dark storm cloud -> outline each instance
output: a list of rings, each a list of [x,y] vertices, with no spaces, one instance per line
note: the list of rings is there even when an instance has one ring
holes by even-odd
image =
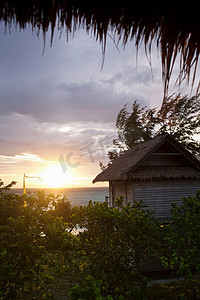
[[[41,122],[48,122],[63,123],[83,121],[88,122],[111,122],[115,121],[116,115],[123,105],[129,100],[135,97],[130,92],[118,91],[109,84],[105,84],[91,81],[87,83],[76,83],[78,82],[56,84],[49,82],[48,84],[37,82],[19,87],[13,86],[12,89],[4,89],[0,96],[1,109],[0,112],[1,115],[7,115],[12,113],[16,113],[24,115],[28,115]]]
[[[41,122],[67,123],[76,122],[100,122],[104,123],[115,122],[116,115],[125,103],[137,99],[146,105],[149,105],[141,87],[147,86],[152,79],[149,66],[141,66],[136,69],[133,62],[130,65],[130,57],[125,55],[120,58],[119,54],[110,42],[108,46],[105,64],[102,72],[100,71],[101,67],[97,64],[101,57],[99,45],[80,32],[76,38],[68,44],[57,43],[50,49],[47,47],[42,57],[42,43],[35,38],[31,37],[31,32],[23,32],[5,36],[0,47],[0,91],[1,89],[0,102],[1,107],[0,112],[0,116],[16,113],[31,117],[35,120]],[[123,63],[119,63],[122,59]]]

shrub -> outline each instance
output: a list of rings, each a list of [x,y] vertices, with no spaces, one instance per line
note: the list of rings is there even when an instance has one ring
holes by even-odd
[[[121,207],[109,208],[106,202],[102,203],[94,203],[90,202],[87,207],[80,207],[79,210],[81,210],[79,223],[85,228],[84,232],[80,233],[80,244],[82,249],[86,264],[84,272],[91,275],[97,280],[102,280],[105,290],[105,295],[111,294],[118,287],[124,296],[127,291],[134,290],[134,287],[140,287],[144,290],[144,285],[145,279],[141,271],[142,261],[149,260],[156,254],[156,250],[158,240],[159,222],[153,218],[150,212],[144,209],[142,202],[135,203],[133,206]]]
[[[200,192],[197,192],[196,197],[189,197],[183,199],[183,204],[180,208],[175,204],[172,205],[172,217],[173,225],[163,227],[163,235],[165,244],[163,245],[162,252],[162,261],[166,268],[170,268],[174,270],[177,276],[182,276],[190,281],[193,292],[194,300],[196,296],[196,292],[193,285],[193,273],[200,273],[200,208]]]

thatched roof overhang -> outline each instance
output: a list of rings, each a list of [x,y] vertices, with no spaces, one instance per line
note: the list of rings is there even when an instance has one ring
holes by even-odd
[[[200,178],[200,161],[185,149],[181,144],[176,141],[170,136],[166,134],[157,137],[147,142],[138,145],[133,147],[127,151],[120,157],[111,165],[106,169],[96,176],[96,177],[93,181],[93,183],[100,181],[112,181],[120,180],[124,181],[129,180],[160,180],[161,178],[166,180],[169,179],[189,179]],[[163,168],[159,167],[140,167],[141,164],[155,151],[165,142],[168,142],[191,163],[191,167],[167,167]]]
[[[200,32],[199,11],[196,2],[184,3],[182,1],[174,0],[173,2],[157,0],[144,2],[126,0],[122,1],[88,0],[30,0],[26,1],[20,0],[0,0],[0,21],[4,23],[8,27],[14,24],[21,29],[25,29],[28,25],[39,34],[40,30],[45,35],[49,28],[51,28],[52,38],[56,25],[61,32],[65,28],[68,34],[70,32],[74,33],[78,28],[83,28],[102,44],[105,51],[107,35],[111,33],[116,42],[121,41],[124,47],[128,41],[133,40],[137,49],[142,42],[145,46],[147,51],[151,52],[152,43],[154,40],[160,50],[162,62],[162,73],[165,84],[165,91],[168,87],[169,81],[176,57],[180,54],[180,80],[186,77],[189,79],[192,72],[192,80],[194,82],[200,50]]]
[[[162,168],[158,167],[139,167],[129,176],[129,180],[140,181],[146,181],[173,180],[194,180],[199,179],[200,181],[200,170],[198,170],[188,167],[166,167]]]

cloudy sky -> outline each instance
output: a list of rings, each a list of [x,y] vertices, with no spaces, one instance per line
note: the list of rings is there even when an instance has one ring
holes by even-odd
[[[40,176],[43,180],[27,178],[27,186],[32,187],[63,186],[92,186],[92,180],[100,172],[99,161],[107,162],[106,155],[116,135],[115,124],[116,117],[119,111],[127,102],[131,103],[136,100],[144,106],[157,107],[161,105],[163,94],[163,86],[161,78],[161,69],[160,56],[155,48],[152,52],[152,73],[143,48],[141,46],[137,60],[134,45],[130,43],[124,51],[122,47],[117,48],[112,40],[108,37],[105,59],[102,69],[102,50],[101,45],[83,31],[76,32],[74,38],[70,37],[67,44],[65,33],[61,37],[55,32],[52,48],[47,35],[45,48],[42,36],[39,38],[30,30],[20,32],[12,28],[11,33],[6,33],[2,24],[0,30],[0,132],[0,172],[2,180],[7,184],[12,180],[18,181],[17,187],[22,187],[22,179],[24,173],[29,176]]]

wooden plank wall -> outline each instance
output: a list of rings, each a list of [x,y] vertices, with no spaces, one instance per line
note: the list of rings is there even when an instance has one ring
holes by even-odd
[[[133,204],[134,200],[133,202],[133,181],[127,181],[127,203],[129,203]]]
[[[165,220],[170,219],[171,215],[170,209],[173,202],[178,205],[182,205],[182,198],[185,197],[192,196],[196,195],[196,191],[200,189],[200,181],[194,181],[166,181],[144,182],[138,183],[140,182],[134,184],[134,197],[136,201],[143,200],[146,205],[148,205],[150,210],[154,211],[154,216],[162,221]]]
[[[133,203],[133,181],[126,181],[128,182],[122,181],[115,181],[115,199],[120,196],[124,196],[124,205],[127,205],[128,202]],[[113,183],[109,182],[109,196],[111,200],[112,198],[112,184]]]
[[[126,206],[126,200],[127,202],[126,193],[126,182],[124,181],[116,181],[115,184],[115,198],[120,196],[124,196],[124,198],[123,205]]]
[[[154,216],[161,220],[165,220],[170,219],[171,215],[171,204],[176,203],[181,206],[182,202],[182,198],[196,195],[196,191],[200,189],[200,181],[186,180],[188,181],[161,181],[139,182],[135,183],[132,181],[115,181],[115,199],[120,196],[124,196],[124,205],[127,205],[127,202],[133,204],[135,201],[144,200],[144,204],[148,205],[150,210],[154,211]],[[109,194],[111,200],[112,198],[112,191],[111,184],[109,184]]]

